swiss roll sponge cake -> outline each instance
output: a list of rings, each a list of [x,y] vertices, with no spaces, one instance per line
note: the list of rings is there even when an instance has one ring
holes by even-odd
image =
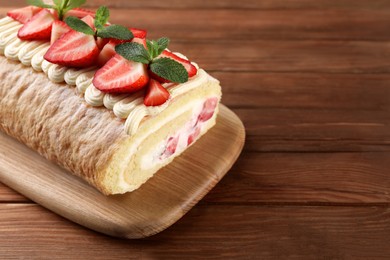
[[[109,23],[109,10],[103,6],[95,12],[79,8],[77,4],[84,1],[69,1],[65,4],[47,4],[40,1],[33,1],[35,5],[10,11],[0,22],[0,130],[17,139],[48,159],[83,179],[106,195],[129,192],[138,188],[163,167],[170,163],[215,125],[221,94],[221,88],[219,82],[185,56],[168,49],[169,39],[164,37],[157,40],[148,40],[146,31]]]

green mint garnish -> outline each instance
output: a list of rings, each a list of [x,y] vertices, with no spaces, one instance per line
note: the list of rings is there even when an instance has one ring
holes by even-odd
[[[81,6],[85,4],[86,2],[86,0],[54,0],[55,3],[61,3],[61,1],[63,5],[63,9],[66,12],[70,10]]]
[[[63,20],[63,15],[64,17],[65,13],[72,9],[79,7],[85,4],[86,0],[53,0],[54,5],[46,4],[41,0],[27,0],[28,4],[30,5],[37,6],[43,8],[50,8],[56,10],[58,14],[59,18],[59,20]]]
[[[120,40],[130,40],[134,37],[131,31],[127,28],[123,26],[119,25],[111,25],[107,27],[103,27],[102,29],[97,29],[97,36],[103,38],[112,38]]]
[[[106,25],[110,16],[110,13],[108,8],[104,6],[101,6],[96,12],[95,21],[94,23],[96,28],[100,29],[104,27],[105,23]]]
[[[27,1],[29,5],[31,5],[43,8],[51,8],[54,6],[46,4],[41,0],[29,0]]]
[[[151,41],[147,40],[147,49],[141,44],[132,42],[130,43],[124,43],[116,46],[115,48],[116,52],[128,60],[138,62],[149,65],[151,71],[159,76],[172,82],[179,83],[183,83],[188,81],[188,74],[184,66],[178,62],[170,58],[158,58],[159,55],[167,48],[169,43],[169,39],[164,37],[159,39],[156,41]]]
[[[179,83],[183,83],[188,81],[188,73],[183,65],[169,58],[158,58],[153,61],[150,65],[150,69],[152,72],[165,79],[167,79],[173,82]]]
[[[88,25],[80,19],[76,17],[68,17],[65,21],[69,27],[76,31],[84,33],[84,34],[93,35],[96,37],[107,38],[112,38],[120,40],[130,40],[134,37],[131,31],[127,28],[123,26],[119,25],[112,25],[106,26],[108,20],[110,15],[108,8],[102,6],[97,10],[94,23],[96,30],[96,32]]]
[[[75,30],[76,30],[85,34],[91,35],[95,35],[95,33],[94,31],[88,24],[81,20],[75,17],[74,17],[71,16],[66,18],[66,22],[68,26]]]
[[[126,59],[145,64],[149,64],[151,60],[151,59],[148,52],[144,47],[142,44],[137,43],[133,42],[128,42],[130,43],[124,43],[116,46],[115,49],[117,53],[118,53]]]

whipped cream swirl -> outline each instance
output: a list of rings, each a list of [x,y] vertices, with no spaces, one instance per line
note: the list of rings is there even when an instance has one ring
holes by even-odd
[[[11,60],[19,60],[23,65],[30,66],[35,70],[44,72],[53,83],[66,83],[71,86],[75,86],[78,93],[84,94],[84,98],[87,103],[92,106],[104,106],[109,109],[119,118],[126,119],[125,126],[127,134],[134,134],[139,127],[143,119],[148,116],[154,116],[160,113],[168,107],[172,99],[184,93],[201,84],[201,81],[207,80],[207,75],[203,70],[199,70],[197,75],[189,79],[189,81],[183,84],[164,84],[163,86],[167,88],[171,95],[170,99],[161,106],[148,107],[143,104],[144,91],[140,91],[130,94],[121,94],[117,95],[111,94],[106,94],[97,89],[92,83],[96,68],[92,67],[84,69],[79,69],[69,68],[48,62],[43,58],[50,46],[50,43],[39,41],[26,41],[20,40],[17,36],[18,31],[23,25],[9,17],[0,19],[0,54],[4,55]],[[186,56],[176,52],[175,54],[184,59],[188,60]],[[191,63],[198,68],[197,63]]]

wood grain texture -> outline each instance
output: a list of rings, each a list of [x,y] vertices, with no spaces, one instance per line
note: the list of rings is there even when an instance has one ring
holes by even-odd
[[[105,196],[81,180],[43,158],[20,143],[4,134],[0,134],[0,181],[6,184],[36,202],[61,215],[75,222],[108,235],[130,238],[140,238],[155,234],[170,226],[180,218],[200,200],[226,173],[231,167],[241,152],[245,137],[245,131],[241,122],[233,112],[221,105],[217,123],[203,138],[172,163],[162,169],[152,178],[140,188],[133,192],[114,196]]]
[[[339,152],[346,151],[389,151],[390,138],[389,123],[389,111],[329,110],[323,109],[313,110],[273,108],[275,109],[240,109],[234,110],[240,117],[243,121],[247,132],[247,141],[245,149],[247,151],[281,152],[292,151],[308,152],[312,151],[335,151]]]
[[[12,203],[19,202],[29,202],[30,200],[19,193],[18,193],[7,186],[1,183],[0,184],[0,203],[9,203],[14,202]]]
[[[239,1],[233,0],[220,0],[216,1],[202,0],[192,1],[194,0],[164,0],[166,1],[152,0],[147,1],[141,0],[134,0],[130,1],[126,0],[112,0],[108,1],[104,0],[89,0],[85,6],[88,7],[97,7],[103,5],[116,8],[147,8],[170,9],[241,9],[329,9],[341,8],[354,9],[377,9],[390,8],[390,3],[386,0],[379,0],[368,2],[365,0],[341,0],[337,1],[321,0],[316,1],[306,0],[264,0],[260,1],[256,0],[243,0]],[[25,5],[25,0],[15,0],[11,1],[5,1],[0,4],[3,6],[10,6],[12,7]]]
[[[243,153],[230,172],[201,202],[206,203],[231,204],[270,205],[274,204],[309,205],[373,205],[390,206],[390,177],[388,173],[390,168],[390,153],[362,153],[357,152],[353,153]]]
[[[245,39],[245,41],[262,40],[337,40],[363,40],[386,41],[390,39],[387,32],[390,22],[390,17],[387,9],[371,10],[352,10],[340,9],[318,10],[222,10],[200,10],[188,9],[179,11],[172,9],[161,10],[157,11],[153,9],[124,9],[112,9],[112,22],[147,29],[150,38],[155,38],[168,35],[175,42],[180,40],[203,41]],[[0,8],[0,14],[4,14],[12,8]],[[155,17],[152,19],[144,19],[151,16]],[[154,19],[160,21],[155,23]],[[243,21],[238,23],[235,21]],[[232,28],[227,30],[224,28]]]
[[[225,206],[198,206],[191,210],[188,215],[171,228],[155,236],[139,241],[114,239],[87,230],[35,205],[21,205],[0,204],[0,242],[2,246],[0,257],[5,260],[11,257],[48,258],[59,256],[63,258],[92,259],[260,259],[377,259],[390,254],[390,250],[383,238],[390,236],[390,209],[379,207],[298,207],[272,206],[268,207],[231,205]]]
[[[390,155],[386,153],[317,153],[247,153],[242,154],[228,175],[202,200],[201,204],[259,204],[263,205],[286,203],[296,205],[349,205],[356,204],[363,205],[367,204],[376,205],[390,205],[390,177],[388,173],[390,166]],[[0,202],[28,202],[29,200],[12,191],[4,185],[0,185]]]
[[[303,113],[308,113],[312,110],[337,110],[338,112],[355,110],[360,111],[372,111],[373,116],[378,111],[390,111],[390,90],[388,86],[390,85],[390,75],[384,74],[363,74],[359,75],[353,74],[302,73],[268,73],[246,72],[212,72],[211,75],[221,80],[221,84],[223,87],[223,103],[230,107],[237,108],[276,109],[301,109]]]
[[[109,238],[87,230],[33,204],[8,188],[0,186],[0,258],[43,258],[148,259],[389,259],[389,174],[390,132],[389,23],[390,0],[342,0],[337,1],[321,0],[217,0],[168,0],[164,1],[122,0],[88,0],[88,6],[95,8],[103,3],[110,6],[116,22],[148,29],[150,38],[168,36],[173,40],[172,49],[182,52],[205,68],[223,83],[223,103],[231,107],[244,122],[248,136],[244,152],[228,175],[197,205],[171,228],[148,239],[129,241]],[[24,0],[0,1],[0,16],[14,6],[24,6]]]

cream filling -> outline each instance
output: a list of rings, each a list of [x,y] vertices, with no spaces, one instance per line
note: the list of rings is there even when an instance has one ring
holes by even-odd
[[[50,46],[49,43],[36,41],[22,41],[17,36],[18,31],[23,25],[9,17],[0,19],[0,54],[4,54],[9,59],[14,60],[18,60],[23,64],[27,66],[32,66],[34,70],[44,72],[52,82],[59,83],[65,82],[71,86],[75,86],[78,93],[83,94],[86,102],[92,106],[104,106],[108,109],[112,109],[115,115],[120,118],[126,119],[125,127],[126,133],[131,135],[135,133],[139,127],[144,117],[149,116],[154,116],[161,112],[169,106],[170,101],[179,95],[189,91],[199,85],[208,80],[208,76],[203,70],[199,69],[197,75],[189,79],[189,81],[183,84],[165,84],[171,95],[171,99],[161,106],[148,107],[143,104],[143,91],[131,94],[121,95],[116,95],[106,94],[100,91],[93,86],[92,82],[96,69],[94,68],[81,69],[79,70],[54,64],[44,60],[44,56]],[[174,53],[184,59],[188,58],[180,53]],[[198,64],[192,63],[198,68]]]
[[[138,188],[125,180],[125,170],[131,159],[137,151],[137,150],[145,139],[153,133],[156,129],[160,129],[166,124],[173,121],[174,119],[191,110],[195,111],[197,110],[193,108],[199,109],[202,104],[203,106],[204,99],[196,99],[188,103],[179,110],[177,110],[168,117],[163,120],[158,121],[153,128],[143,129],[143,131],[138,134],[138,138],[133,140],[130,147],[126,150],[126,159],[123,160],[120,169],[124,169],[118,174],[118,180],[117,184],[119,189],[124,191],[129,189]],[[168,160],[171,156],[154,161],[153,160],[151,164],[145,157],[153,157],[160,156],[159,152],[163,151],[165,148],[165,142],[168,140],[165,140],[156,146],[158,150],[146,155],[142,159],[142,165],[143,169],[148,169],[152,167],[156,166],[156,164],[161,164]],[[212,120],[215,120],[217,113],[214,111],[214,115],[207,121],[202,125],[202,129],[198,137],[199,138],[203,134],[205,130]],[[175,153],[178,154],[181,148],[179,147]],[[198,112],[192,112],[195,113],[200,113]]]
[[[193,103],[192,119],[185,124],[187,125],[184,126],[175,133],[167,138],[156,145],[156,149],[149,154],[144,155],[141,160],[141,169],[146,170],[154,167],[158,164],[163,164],[171,157],[184,151],[188,146],[188,139],[192,132],[193,128],[197,122],[199,115],[202,111],[204,100],[200,100],[197,102]],[[164,154],[167,148],[168,143],[170,138],[178,138],[177,146],[174,153],[167,155]],[[197,127],[199,127],[200,132],[203,132],[207,121],[205,122],[198,123]]]

